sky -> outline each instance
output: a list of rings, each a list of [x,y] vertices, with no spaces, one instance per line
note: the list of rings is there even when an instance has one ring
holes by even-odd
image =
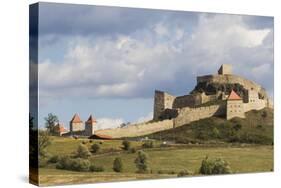
[[[125,122],[139,122],[151,119],[153,114],[153,99],[155,90],[162,90],[175,95],[184,95],[191,91],[196,84],[196,76],[216,73],[221,64],[232,64],[234,73],[261,84],[273,99],[273,34],[274,26],[272,17],[237,15],[191,12],[98,6],[45,3],[40,3],[39,12],[39,44],[38,48],[39,70],[39,126],[44,127],[44,118],[49,113],[56,114],[61,122],[67,127],[74,113],[78,113],[82,120],[86,121],[91,113],[98,121],[97,125],[99,129],[116,127]]]

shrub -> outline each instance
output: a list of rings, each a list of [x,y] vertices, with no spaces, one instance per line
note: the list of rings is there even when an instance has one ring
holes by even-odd
[[[122,142],[123,148],[123,149],[128,151],[130,148],[131,143],[129,141],[125,140]]]
[[[90,143],[94,142],[90,139],[89,142]]]
[[[220,132],[215,126],[212,130],[212,136],[215,138],[220,138]]]
[[[185,169],[183,170],[181,170],[177,175],[178,177],[182,177],[194,174],[192,172]]]
[[[142,145],[143,148],[153,148],[153,141],[145,141]]]
[[[57,169],[66,169],[70,170],[71,169],[72,159],[68,156],[64,156],[62,157],[61,157],[56,166]]]
[[[87,142],[86,141],[82,141],[82,144],[87,144]]]
[[[203,160],[202,161],[201,166],[199,172],[202,174],[208,175],[213,174],[227,174],[231,173],[231,170],[229,165],[228,162],[227,162],[220,158],[212,160],[207,157]]]
[[[134,147],[130,149],[131,154],[132,153],[136,153],[136,147],[135,149]]]
[[[236,125],[232,128],[237,131],[238,131],[242,129],[242,125],[240,124],[234,124]]]
[[[105,169],[101,166],[97,166],[93,164],[91,166],[90,164],[89,170],[92,172],[103,172],[104,170]]]
[[[60,160],[61,156],[55,155],[51,157],[48,161],[50,163],[56,163]]]
[[[71,170],[78,171],[89,171],[90,164],[89,160],[87,160],[80,158],[76,158],[78,159],[72,159]]]
[[[76,157],[81,158],[87,158],[92,155],[91,154],[89,151],[87,146],[80,144],[77,149]]]
[[[113,170],[116,172],[122,172],[123,170],[123,165],[122,161],[120,157],[116,157],[113,163]]]
[[[137,156],[135,160],[135,163],[138,170],[138,171],[136,172],[143,173],[148,171],[148,155],[143,151],[139,151]]]
[[[91,147],[93,153],[97,153],[100,149],[100,145],[99,145],[95,143],[95,145],[94,143]]]
[[[73,159],[75,158],[71,158],[68,156],[64,156],[62,157],[61,157],[56,166],[57,169],[61,169],[77,171],[89,171],[90,164],[89,160],[80,158]]]

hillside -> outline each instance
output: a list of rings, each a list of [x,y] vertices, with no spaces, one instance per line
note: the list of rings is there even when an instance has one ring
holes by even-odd
[[[273,144],[273,109],[266,108],[258,111],[257,110],[253,110],[246,113],[246,119],[234,118],[230,120],[226,120],[222,118],[217,117],[213,117],[193,122],[176,128],[163,131],[147,135],[144,137],[165,141],[172,141],[178,143],[202,143],[225,142],[237,142],[241,143],[264,144]]]

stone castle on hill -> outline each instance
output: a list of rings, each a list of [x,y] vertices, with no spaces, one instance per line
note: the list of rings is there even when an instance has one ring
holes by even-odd
[[[272,103],[268,97],[264,88],[257,84],[240,76],[232,74],[232,65],[224,64],[218,69],[218,74],[201,76],[197,76],[197,84],[193,91],[190,92],[190,94],[177,97],[162,91],[155,91],[154,104],[154,114],[153,119],[156,120],[175,119],[177,124],[185,124],[197,120],[213,116],[221,116],[230,119],[236,117],[245,118],[245,112],[252,110],[259,110],[267,107],[271,108],[273,107]]]
[[[162,91],[155,91],[154,102],[154,111],[153,120],[146,122],[136,124],[132,124],[129,126],[110,129],[96,130],[96,121],[91,115],[89,118],[84,124],[77,114],[75,114],[70,122],[70,132],[63,135],[68,135],[91,136],[91,138],[102,138],[106,139],[128,137],[133,137],[142,136],[188,124],[191,122],[215,116],[219,116],[228,120],[236,117],[245,118],[245,113],[251,110],[260,110],[264,108],[273,108],[273,104],[267,95],[265,89],[258,84],[254,82],[237,75],[232,74],[232,69],[231,65],[223,64],[219,69],[217,74],[201,76],[197,76],[197,84],[193,90],[189,94],[181,96],[174,96]]]

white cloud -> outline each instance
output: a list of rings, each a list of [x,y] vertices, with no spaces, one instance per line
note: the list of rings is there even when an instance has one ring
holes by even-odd
[[[273,80],[272,75],[267,73],[273,71],[273,38],[272,29],[254,29],[247,26],[243,19],[243,16],[231,15],[208,15],[202,14],[199,19],[197,26],[193,26],[192,33],[184,26],[175,26],[167,22],[160,21],[152,25],[129,35],[118,35],[114,37],[104,37],[100,36],[95,38],[88,37],[77,37],[70,40],[67,53],[65,54],[63,62],[56,63],[46,60],[40,63],[39,70],[40,92],[43,96],[69,96],[92,97],[144,97],[153,95],[153,89],[174,89],[175,92],[183,91],[187,92],[187,87],[194,87],[195,75],[215,73],[220,64],[225,63],[233,64],[238,73],[267,85],[267,82]]]
[[[97,119],[97,129],[104,129],[115,128],[119,127],[122,123],[124,123],[123,119],[121,118],[114,119],[110,118],[101,118]]]
[[[152,120],[153,116],[153,112],[150,112],[150,113],[143,117],[138,118],[134,123],[140,123],[145,122],[151,120]]]

